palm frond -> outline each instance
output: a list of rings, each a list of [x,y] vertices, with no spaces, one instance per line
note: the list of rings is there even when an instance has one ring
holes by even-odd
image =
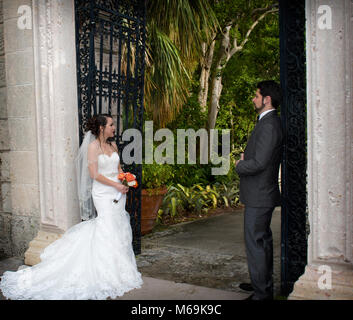
[[[188,60],[193,60],[201,51],[201,43],[209,38],[219,26],[217,19],[208,1],[204,0],[154,0],[147,3],[147,16],[150,17],[150,21],[155,21],[159,29],[169,36],[175,45],[180,49],[182,57]]]
[[[151,52],[151,65],[147,67],[146,71],[145,84],[146,110],[153,113],[153,119],[158,122],[162,127],[165,123],[174,118],[175,114],[186,100],[187,96],[186,90],[190,77],[181,59],[179,51],[168,36],[157,28],[156,24],[150,24],[149,29],[150,45],[149,52]]]
[[[212,9],[207,0],[152,0],[147,2],[147,20],[146,59],[145,88],[145,104],[146,110],[152,113],[154,121],[162,128],[165,124],[174,119],[181,107],[185,104],[188,94],[190,75],[202,54],[202,47],[201,43],[207,41],[219,26],[217,19]]]

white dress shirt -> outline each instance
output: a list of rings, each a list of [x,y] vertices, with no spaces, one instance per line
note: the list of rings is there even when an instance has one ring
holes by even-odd
[[[260,119],[268,113],[272,111],[275,111],[277,109],[270,109],[272,110],[268,110],[264,112],[259,115],[259,120],[262,120]]]

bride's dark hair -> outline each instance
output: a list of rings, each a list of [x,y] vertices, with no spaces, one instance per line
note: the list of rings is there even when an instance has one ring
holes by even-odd
[[[113,117],[109,114],[97,114],[88,119],[86,126],[85,131],[89,131],[89,129],[96,138],[98,138],[99,137],[100,127],[101,126],[105,127],[107,123],[107,118],[111,118]]]
[[[109,114],[98,114],[93,116],[87,121],[85,130],[86,132],[90,130],[93,135],[98,139],[99,137],[100,130],[100,126],[101,126],[105,127],[107,123],[107,118],[109,118],[113,119],[111,115]],[[112,145],[111,142],[114,141],[114,138],[108,138],[107,141],[110,145]],[[113,145],[112,147],[115,149],[115,148]]]

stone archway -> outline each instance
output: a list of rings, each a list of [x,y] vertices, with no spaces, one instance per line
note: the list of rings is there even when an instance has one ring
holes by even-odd
[[[304,299],[337,298],[353,299],[353,259],[352,168],[353,128],[352,122],[353,34],[353,0],[343,0],[327,3],[322,0],[306,0],[304,11],[304,1],[286,5],[286,1],[281,0],[282,28],[282,55],[288,55],[283,61],[282,72],[286,72],[282,81],[285,85],[287,102],[293,106],[292,114],[285,111],[284,121],[295,128],[299,128],[295,122],[299,119],[302,124],[306,116],[308,124],[298,134],[293,130],[293,140],[301,146],[307,130],[307,170],[301,154],[292,150],[292,142],[287,144],[288,163],[294,160],[302,167],[298,179],[291,177],[290,183],[282,186],[289,191],[294,202],[286,201],[289,211],[283,212],[284,237],[283,250],[282,262],[284,290],[288,292],[295,282],[290,298]],[[32,153],[38,156],[40,203],[40,231],[28,250],[26,264],[37,264],[40,251],[63,231],[76,222],[78,215],[74,189],[72,157],[78,146],[78,139],[72,139],[78,131],[75,111],[68,107],[75,104],[77,100],[76,94],[74,42],[73,2],[65,2],[63,7],[55,1],[38,1],[34,9],[33,29],[34,37],[33,45],[36,95],[35,112],[37,121],[36,136],[39,144]],[[310,229],[308,240],[304,242],[306,231],[304,227],[306,207],[297,210],[296,203],[305,204],[307,194]],[[307,80],[303,82],[303,78],[295,79],[293,66],[298,66],[302,77],[305,64],[302,54],[295,54],[296,50],[306,53],[306,70]],[[306,37],[302,36],[303,30],[297,30],[296,22],[303,26],[303,11],[306,16]],[[42,139],[49,130],[45,130],[45,125],[56,129],[49,139]],[[287,15],[292,10],[298,14],[298,20]],[[300,117],[294,116],[298,105],[302,108]],[[289,178],[286,166],[283,170],[284,178]],[[291,48],[297,39],[301,46]],[[305,96],[307,100],[307,109],[303,112]],[[12,170],[22,168],[14,163]],[[307,171],[307,183],[302,182]],[[292,89],[292,84],[297,90],[298,96]],[[295,37],[301,33],[300,40]],[[307,87],[307,93],[302,94]],[[49,126],[55,121],[55,126]]]

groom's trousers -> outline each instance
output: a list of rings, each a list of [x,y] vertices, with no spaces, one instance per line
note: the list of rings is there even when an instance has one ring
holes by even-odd
[[[270,227],[272,215],[274,207],[269,208],[257,207],[250,207],[246,206],[244,214],[244,234],[248,265],[249,273],[252,285],[254,289],[254,295],[253,299],[273,299],[273,242],[272,233]]]

